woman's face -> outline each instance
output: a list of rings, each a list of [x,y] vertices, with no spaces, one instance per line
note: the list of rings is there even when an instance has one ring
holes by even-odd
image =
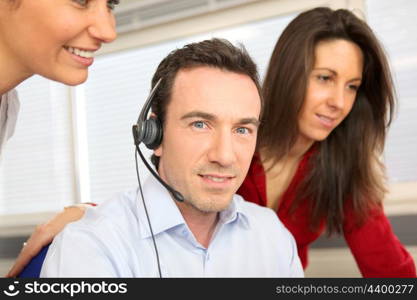
[[[338,40],[323,41],[318,43],[315,48],[315,57],[314,66],[309,76],[307,84],[306,94],[302,108],[299,115],[299,125],[300,137],[308,142],[321,141],[327,138],[331,131],[341,123],[352,109],[362,78],[363,64],[363,55],[361,49],[355,44],[346,40],[336,39]]]
[[[111,8],[114,1],[99,0],[19,0],[17,4],[9,3],[7,11],[0,12],[0,50],[7,58],[13,71],[28,76],[39,74],[50,79],[70,85],[80,84],[86,80],[88,73],[88,68],[93,62],[93,53],[100,48],[102,43],[111,42],[116,38],[115,21]]]

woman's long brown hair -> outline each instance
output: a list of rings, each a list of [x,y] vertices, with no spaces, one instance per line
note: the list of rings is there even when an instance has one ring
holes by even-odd
[[[303,201],[310,201],[311,211],[311,229],[316,229],[323,220],[326,224],[327,233],[341,233],[343,229],[344,213],[347,204],[352,207],[359,225],[363,222],[372,207],[379,206],[386,191],[383,165],[380,160],[384,146],[387,129],[392,119],[395,102],[392,80],[387,60],[381,45],[368,25],[348,10],[341,9],[337,10],[321,7],[300,14],[288,25],[280,37],[274,49],[263,85],[265,108],[259,135],[259,149],[265,157],[263,159],[278,162],[286,156],[294,145],[299,134],[298,121],[299,114],[304,101],[308,78],[314,65],[314,50],[318,42],[328,40],[341,39],[353,42],[361,48],[364,56],[364,65],[362,82],[352,109],[346,118],[325,140],[316,143],[316,151],[309,161],[308,168],[309,172],[301,184],[292,211]]]

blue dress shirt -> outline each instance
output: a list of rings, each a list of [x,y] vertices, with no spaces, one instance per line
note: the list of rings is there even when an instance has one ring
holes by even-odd
[[[243,200],[239,195],[235,195],[228,209],[220,213],[218,223],[208,248],[203,247],[195,238],[171,196],[151,175],[144,185],[144,195],[152,226],[159,254],[162,277],[303,277],[303,271],[297,252],[295,241],[292,236],[279,220],[272,210]],[[81,220],[67,225],[63,231],[55,237],[42,268],[41,277],[159,277],[156,255],[142,201],[137,190],[122,194],[96,207],[89,208]]]

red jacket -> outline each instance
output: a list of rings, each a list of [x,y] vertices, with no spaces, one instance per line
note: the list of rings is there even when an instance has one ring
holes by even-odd
[[[364,277],[416,277],[416,271],[413,259],[400,242],[393,232],[390,224],[382,209],[376,209],[370,214],[369,218],[361,227],[355,226],[355,220],[350,210],[346,209],[343,227],[345,239],[356,261],[361,272]],[[316,232],[311,231],[309,227],[310,219],[307,200],[297,208],[293,215],[288,214],[298,187],[307,172],[307,160],[313,154],[310,150],[303,158],[288,188],[283,195],[277,213],[278,217],[294,236],[297,244],[299,257],[305,269],[308,263],[308,248],[324,231],[324,225]],[[245,200],[266,206],[266,179],[264,170],[257,154],[253,159],[247,176],[237,193],[243,196]]]

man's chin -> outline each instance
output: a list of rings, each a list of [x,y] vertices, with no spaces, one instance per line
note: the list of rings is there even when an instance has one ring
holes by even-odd
[[[188,205],[201,212],[206,213],[215,213],[220,212],[228,208],[232,200],[233,194],[228,193],[219,195],[219,194],[208,193],[204,193],[200,195],[194,195],[190,197],[186,197],[185,202]]]

